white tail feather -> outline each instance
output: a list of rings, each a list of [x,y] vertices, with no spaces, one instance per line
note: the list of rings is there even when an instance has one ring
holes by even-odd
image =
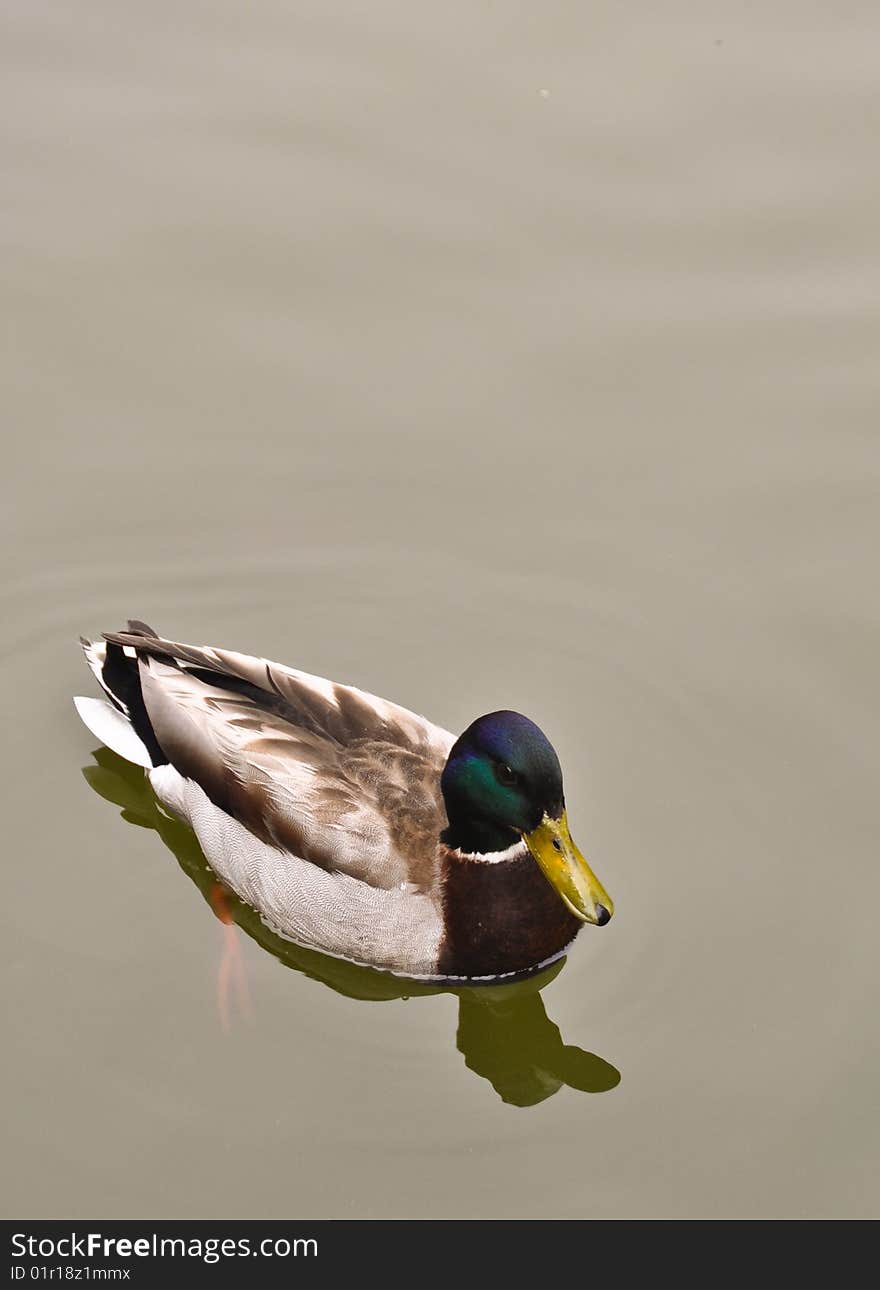
[[[146,768],[152,768],[152,763],[146,747],[123,714],[105,700],[90,697],[76,696],[74,702],[79,716],[89,730],[108,747],[126,760]]]

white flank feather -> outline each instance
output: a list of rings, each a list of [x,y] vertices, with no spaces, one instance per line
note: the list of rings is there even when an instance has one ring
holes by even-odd
[[[128,761],[148,769],[153,766],[146,747],[123,714],[107,701],[91,697],[75,696],[74,703],[80,717],[86,726],[102,743]]]
[[[377,888],[343,872],[330,872],[261,841],[243,825],[211,801],[195,780],[184,778],[170,763],[151,770],[148,777],[162,805],[192,826],[209,864],[240,898],[257,910],[268,927],[298,944],[358,963],[382,967],[402,975],[434,979],[443,928],[437,901],[427,894]]]

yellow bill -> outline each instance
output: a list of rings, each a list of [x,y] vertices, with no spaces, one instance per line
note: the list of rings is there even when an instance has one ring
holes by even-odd
[[[558,819],[552,819],[545,814],[540,824],[530,833],[522,835],[526,844],[548,880],[572,914],[582,921],[601,926],[608,922],[613,913],[613,903],[603,887],[572,840],[568,826],[566,812]]]

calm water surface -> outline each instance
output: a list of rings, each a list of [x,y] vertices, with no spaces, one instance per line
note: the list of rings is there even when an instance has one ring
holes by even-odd
[[[144,8],[9,1],[4,5],[3,242],[7,326],[2,534],[5,843],[0,935],[5,1012],[3,1213],[17,1216],[878,1215],[880,1186],[877,804],[880,251],[880,17],[871,3],[629,6],[281,3],[156,3]],[[480,712],[513,705],[542,723],[562,756],[573,832],[617,902],[612,925],[585,931],[562,969],[506,992],[409,990],[272,942],[246,908],[221,901],[187,832],[159,815],[141,780],[78,725],[69,696],[92,690],[75,637],[118,626],[134,615],[175,637],[257,652],[389,696],[458,731]]]

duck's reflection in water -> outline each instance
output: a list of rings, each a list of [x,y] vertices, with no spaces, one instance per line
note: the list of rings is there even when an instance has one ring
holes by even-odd
[[[468,1068],[489,1081],[504,1102],[521,1107],[538,1104],[565,1086],[590,1093],[609,1091],[621,1081],[617,1068],[596,1055],[563,1043],[558,1027],[547,1017],[540,991],[562,971],[564,958],[533,978],[509,984],[479,987],[453,987],[421,984],[372,969],[357,966],[293,944],[266,928],[257,912],[241,902],[215,878],[190,828],[162,812],[143,771],[104,747],[93,752],[93,762],[82,769],[89,786],[102,797],[122,808],[122,817],[130,823],[156,831],[229,931],[218,979],[218,998],[221,1020],[226,1026],[232,1001],[242,1008],[248,1000],[234,935],[235,924],[287,966],[353,999],[381,1001],[449,993],[459,998],[459,1018],[456,1042]]]

